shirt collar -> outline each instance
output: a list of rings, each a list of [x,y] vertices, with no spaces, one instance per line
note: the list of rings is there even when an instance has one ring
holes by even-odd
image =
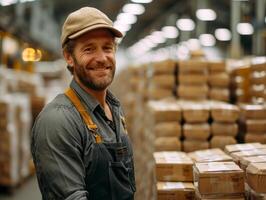
[[[75,90],[75,91],[77,94],[82,100],[88,108],[92,111],[94,111],[100,104],[92,95],[88,93],[83,89],[80,86],[73,78],[70,84],[70,87]],[[120,106],[120,103],[118,99],[108,90],[107,89],[106,100],[110,106]]]

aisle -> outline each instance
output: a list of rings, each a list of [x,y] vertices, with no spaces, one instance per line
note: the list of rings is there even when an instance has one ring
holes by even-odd
[[[27,182],[15,191],[13,195],[4,194],[0,193],[0,200],[41,200],[41,196],[39,190],[37,180],[35,176],[31,178],[30,178]]]

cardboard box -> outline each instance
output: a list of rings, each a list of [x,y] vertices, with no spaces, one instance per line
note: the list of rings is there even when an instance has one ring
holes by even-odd
[[[155,139],[155,151],[180,151],[181,149],[181,143],[178,137],[159,137]]]
[[[185,182],[158,182],[157,185],[157,200],[177,200],[175,199],[182,200],[191,200],[195,198],[195,189],[193,183]]]
[[[226,89],[222,88],[216,88],[214,87],[209,89],[208,97],[213,100],[223,101],[225,102],[229,102],[230,98],[230,93],[229,89],[225,88]]]
[[[177,122],[181,120],[181,109],[177,102],[156,101],[155,101],[149,101],[148,104],[148,108],[155,122],[168,122],[172,121]]]
[[[179,74],[178,77],[178,84],[185,85],[203,85],[207,84],[208,75],[206,74]]]
[[[197,73],[206,74],[208,70],[207,67],[208,67],[208,63],[204,60],[194,59],[190,59],[192,60],[180,60],[178,63],[178,69],[179,73]]]
[[[255,57],[257,58],[253,58],[251,61],[251,70],[254,71],[259,71],[263,72],[264,71],[265,73],[266,69],[266,58],[264,57]]]
[[[181,126],[179,122],[159,122],[161,123],[156,123],[154,128],[155,136],[157,137],[161,137],[170,136],[178,138],[181,136]]]
[[[233,153],[234,152],[245,151],[255,149],[261,149],[265,148],[262,144],[258,143],[246,143],[244,144],[239,144],[231,145],[227,145],[225,148],[225,152],[229,154]]]
[[[222,136],[218,135],[220,136],[213,136],[210,141],[210,147],[213,148],[218,148],[225,149],[223,148],[227,145],[236,144],[237,142],[235,138],[231,136]]]
[[[207,141],[190,140],[184,140],[183,143],[182,147],[183,151],[188,152],[190,152],[198,150],[208,149],[209,147],[209,142]]]
[[[242,151],[231,153],[231,155],[234,161],[238,164],[240,164],[240,161],[242,157],[248,157],[253,156],[266,155],[266,149],[254,149],[250,150]]]
[[[209,138],[210,134],[210,127],[208,123],[204,123],[194,124],[185,123],[183,126],[183,134],[185,138],[185,139],[192,140],[201,140],[205,141]]]
[[[208,69],[209,73],[215,73],[226,72],[226,65],[225,61],[219,60],[215,60],[217,61],[208,61]]]
[[[150,78],[149,83],[149,85],[153,85],[154,87],[169,88],[171,89],[174,88],[175,84],[175,78],[174,74],[164,74],[162,75],[156,75]]]
[[[220,135],[229,136],[235,137],[237,135],[238,131],[238,124],[236,123],[227,123],[217,122],[213,122],[211,125],[211,131],[212,135],[216,136]]]
[[[250,163],[246,169],[246,172],[247,182],[249,185],[255,192],[260,193],[266,193],[266,163]]]
[[[236,194],[240,194],[244,193],[244,174],[243,170],[238,167],[234,162],[212,162],[210,163],[197,163],[193,166],[194,180],[194,185],[199,191],[200,195],[224,195],[229,194],[231,195]]]
[[[246,128],[245,126],[246,132],[250,132],[254,133],[259,132],[257,133],[266,132],[266,119],[262,120],[264,119],[255,119],[257,120],[253,119],[255,120],[251,119],[247,119],[245,123],[246,123]]]
[[[201,195],[196,187],[195,192],[196,196],[196,200],[245,200],[245,195],[243,194],[223,194],[207,195]]]
[[[193,170],[192,172],[193,161],[183,152],[171,152],[167,151],[165,152],[156,152],[153,154],[155,159],[156,167],[156,173],[157,181],[193,181]]]
[[[229,74],[225,73],[212,73],[214,74],[210,74],[208,78],[208,82],[211,87],[217,87],[228,88],[230,83],[230,79]]]
[[[195,162],[218,162],[233,161],[231,157],[223,152],[222,150],[217,148],[212,148],[214,149],[200,150],[189,153],[188,154],[189,157]]]
[[[247,170],[246,169],[250,163],[266,163],[266,155],[260,155],[262,156],[258,156],[242,157],[240,159],[240,166],[243,170]]]
[[[158,62],[154,62],[152,63],[150,68],[147,69],[154,75],[157,74],[174,74],[174,71],[175,73],[177,63],[175,61],[168,59],[170,60],[166,60]]]
[[[265,144],[266,142],[266,134],[264,133],[246,133],[244,137],[245,142],[249,143],[252,142],[260,142]]]
[[[210,114],[209,109],[209,107],[202,104],[194,104],[190,103],[192,104],[187,104],[181,105],[182,112],[184,120],[188,123],[200,123],[207,122],[209,118]]]
[[[149,85],[148,90],[144,91],[143,95],[149,99],[150,100],[160,100],[167,97],[171,97],[174,96],[172,89],[166,88],[159,88],[154,86],[150,86]]]
[[[198,100],[207,99],[208,92],[208,88],[207,84],[203,84],[205,85],[179,85],[177,89],[177,95],[182,99]]]
[[[211,107],[211,117],[217,122],[227,122],[232,123],[236,121],[239,117],[239,110],[237,106],[229,104],[220,104],[222,103],[217,104],[213,103]]]

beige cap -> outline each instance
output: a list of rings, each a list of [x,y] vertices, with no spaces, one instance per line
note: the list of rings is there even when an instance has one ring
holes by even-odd
[[[61,41],[62,47],[67,40],[68,39],[72,39],[76,38],[85,33],[92,30],[100,28],[108,28],[113,33],[115,37],[122,37],[123,35],[119,30],[113,27],[113,23],[104,13],[97,9],[92,7],[84,7],[80,9],[75,11],[70,14],[69,15],[65,21],[62,28]]]

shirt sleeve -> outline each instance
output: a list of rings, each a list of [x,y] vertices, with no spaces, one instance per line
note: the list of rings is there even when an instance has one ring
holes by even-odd
[[[82,135],[80,132],[74,118],[75,112],[71,111],[71,109],[60,107],[62,108],[55,108],[42,112],[35,124],[32,131],[32,153],[36,169],[39,186],[44,199],[87,200],[88,193],[85,188],[85,168],[82,157]]]

